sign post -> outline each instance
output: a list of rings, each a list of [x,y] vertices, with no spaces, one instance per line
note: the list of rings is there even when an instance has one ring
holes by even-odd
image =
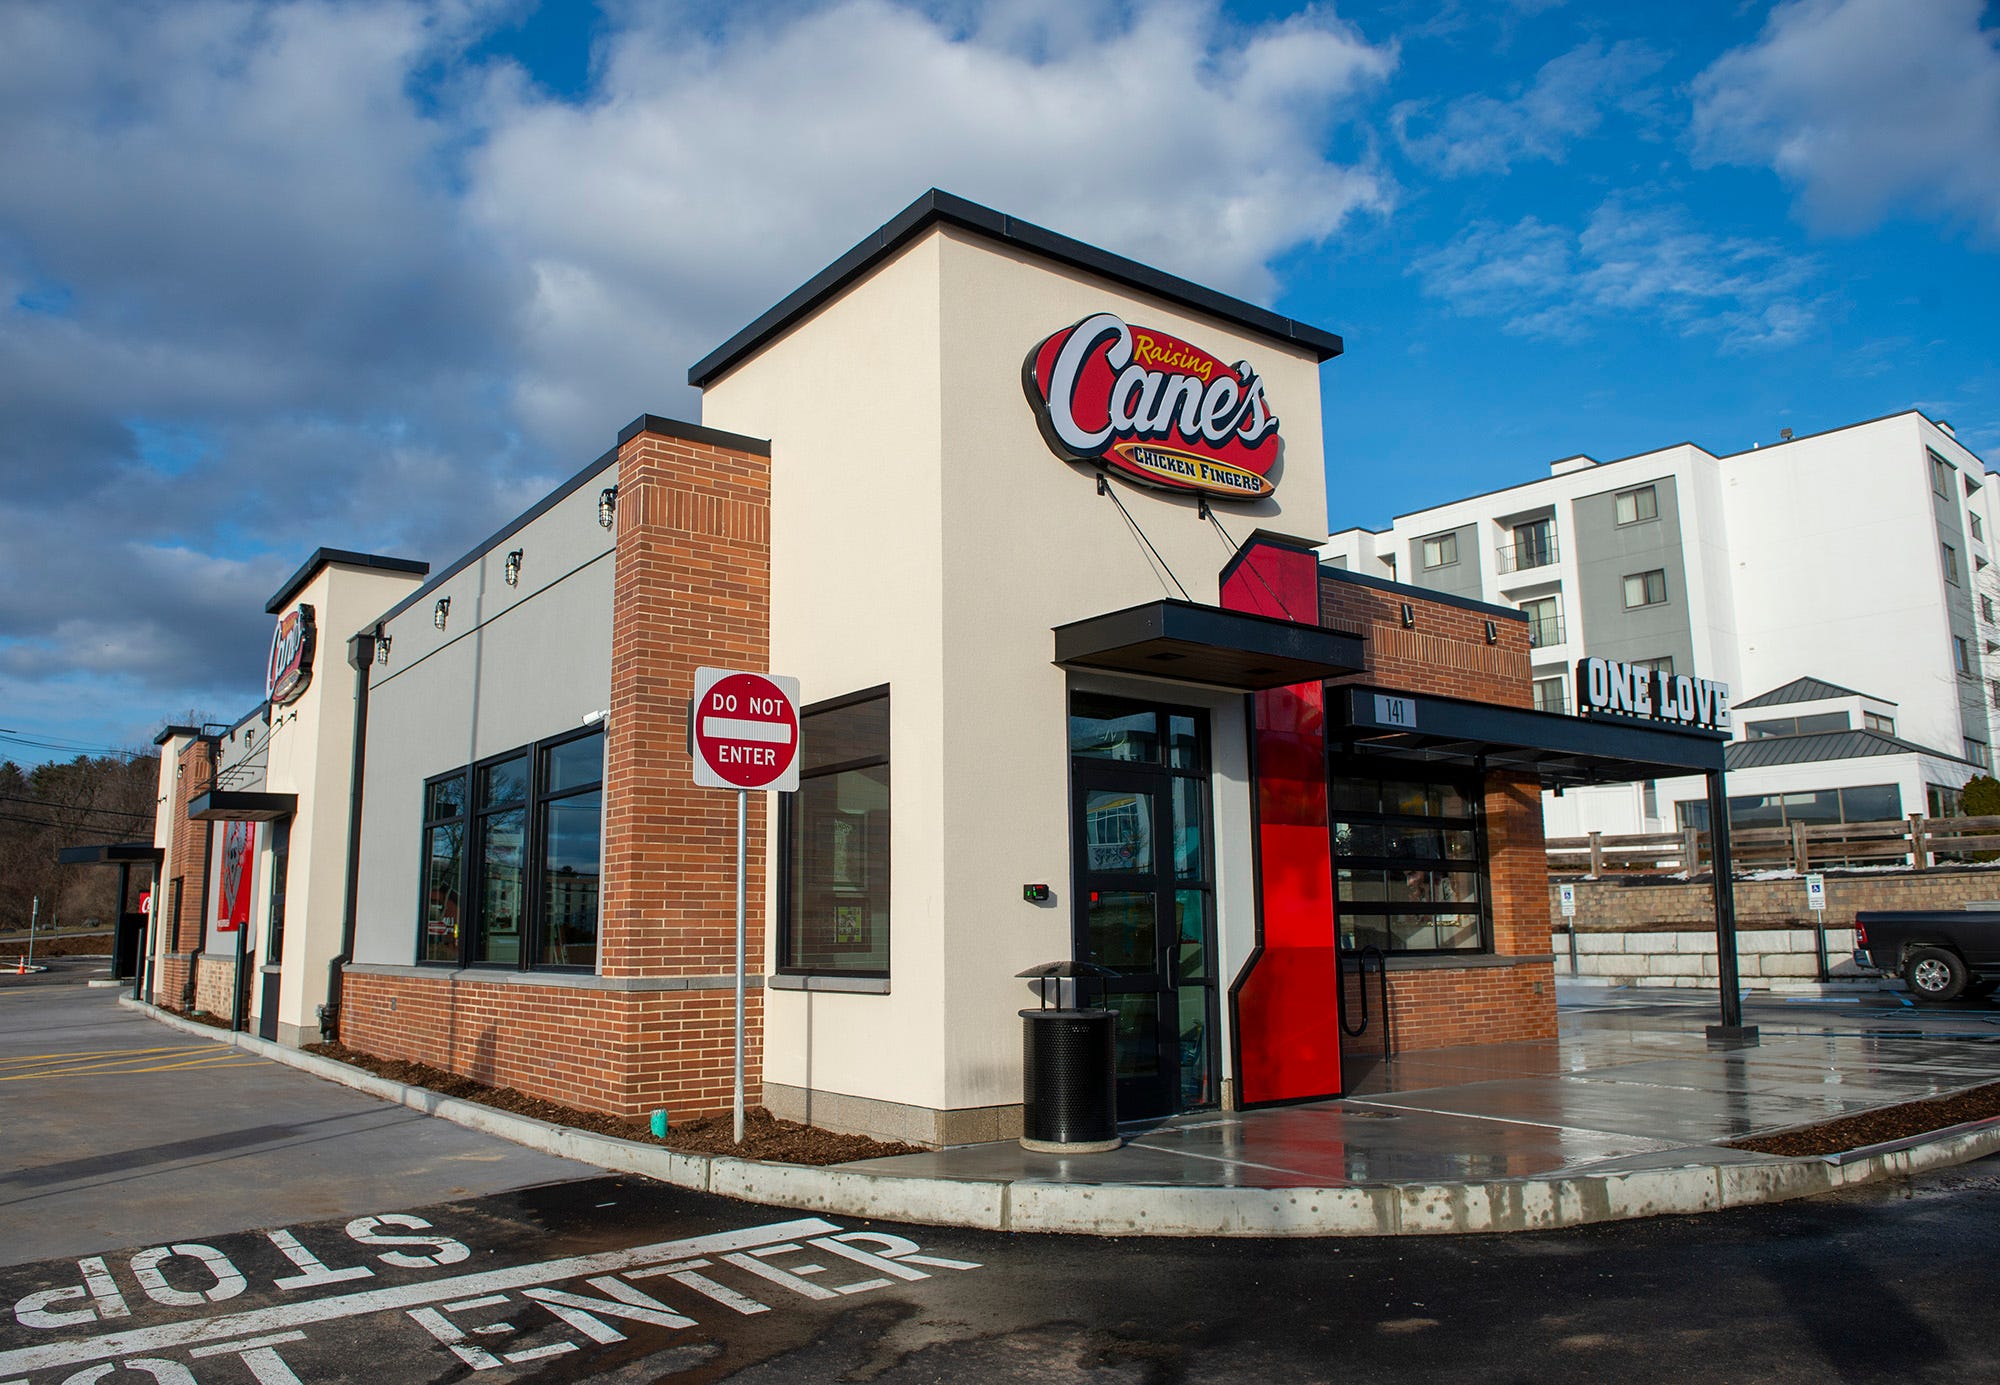
[[[698,786],[736,790],[737,802],[734,1003],[734,1142],[740,1145],[744,1139],[747,801],[749,791],[796,792],[799,780],[798,680],[782,676],[702,667],[697,669],[689,729],[694,781]]]
[[[1806,876],[1807,899],[1810,910],[1814,912],[1825,912],[1826,906],[1824,875],[1813,873]]]

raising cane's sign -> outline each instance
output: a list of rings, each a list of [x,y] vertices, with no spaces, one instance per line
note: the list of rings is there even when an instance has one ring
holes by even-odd
[[[316,628],[313,606],[301,604],[281,618],[275,629],[267,669],[267,696],[273,704],[282,705],[295,701],[303,694],[310,682],[316,641]]]
[[[1246,360],[1230,365],[1198,347],[1156,329],[1132,326],[1109,312],[1096,314],[1041,341],[1029,355],[1023,369],[1023,383],[1048,445],[1063,459],[1101,464],[1147,486],[1248,500],[1271,494],[1281,447],[1278,419],[1266,395],[1264,381]]]

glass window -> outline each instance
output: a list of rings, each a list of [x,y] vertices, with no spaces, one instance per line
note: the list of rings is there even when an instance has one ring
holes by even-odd
[[[886,976],[889,972],[890,878],[890,779],[889,692],[885,687],[854,697],[801,710],[802,763],[800,791],[784,797],[781,807],[781,873],[784,902],[777,953],[781,971]],[[1071,741],[1091,747],[1077,752],[1119,759],[1154,758],[1158,752],[1157,721],[1142,725],[1127,717],[1095,717],[1086,710],[1071,717]],[[1140,825],[1128,820],[1114,823],[1107,804],[1106,830],[1124,844],[1140,840]],[[1143,824],[1143,849],[1152,851],[1151,823]]]
[[[1965,743],[1965,758],[1987,770],[1993,768],[1989,743],[1966,737]]]
[[[1458,560],[1457,534],[1455,532],[1424,539],[1422,543],[1422,560],[1424,568],[1432,568],[1455,564]]]
[[[463,911],[466,773],[462,770],[426,785],[423,836],[423,899],[418,954],[419,961],[460,964]]]
[[[1329,773],[1339,944],[1349,952],[1371,944],[1387,952],[1481,951],[1486,944],[1486,874],[1476,782],[1444,778],[1415,778],[1405,766],[1373,772],[1382,762],[1335,760]]]
[[[1555,713],[1567,713],[1569,709],[1567,681],[1561,677],[1535,679],[1533,683],[1534,708],[1539,711]]]
[[[541,806],[537,852],[540,904],[535,958],[540,965],[595,969],[601,900],[603,732],[599,730],[545,748],[542,752]]]
[[[1903,813],[1899,786],[1894,784],[1848,787],[1840,790],[1842,802],[1842,820],[1846,822],[1868,822],[1902,819]]]
[[[1980,516],[1976,513],[1968,511],[1968,520],[1970,536],[1975,540],[1983,541],[1983,526]]]
[[[1617,493],[1614,500],[1616,524],[1623,525],[1657,519],[1658,509],[1656,486],[1649,485],[1644,487]]]
[[[1953,636],[1953,656],[1957,672],[1962,675],[1971,675],[1970,653],[1968,643],[1964,637]]]
[[[1935,818],[1961,816],[1962,798],[1960,789],[1932,784],[1926,784],[1926,802],[1928,816]]]
[[[1516,525],[1513,529],[1513,565],[1516,570],[1524,570],[1544,566],[1554,562],[1557,558],[1553,519],[1544,517]]]
[[[1554,596],[1520,602],[1519,609],[1528,617],[1530,645],[1535,648],[1561,643],[1564,637],[1558,602]]]
[[[1956,550],[1951,544],[1940,544],[1945,580],[1954,585],[1961,585],[1960,572]]]
[[[1982,594],[1979,598],[1979,607],[1981,618],[1990,625],[1996,623],[1994,602],[1990,596]]]
[[[1935,494],[1943,498],[1949,498],[1951,494],[1951,479],[1954,469],[1946,460],[1934,451],[1927,450],[1931,467],[1932,487]]]
[[[1159,713],[1149,708],[1135,710],[1129,702],[1078,694],[1072,698],[1069,719],[1070,752],[1074,756],[1158,764],[1159,758]],[[883,741],[886,745],[886,724],[883,729]]]
[[[1664,603],[1667,598],[1664,570],[1654,570],[1645,573],[1629,575],[1624,578],[1624,604],[1628,609]]]
[[[1630,666],[1670,676],[1674,674],[1674,659],[1670,656],[1660,656],[1660,657],[1630,661]]]
[[[1895,732],[1895,723],[1893,718],[1872,712],[1864,712],[1864,729],[1894,736]]]

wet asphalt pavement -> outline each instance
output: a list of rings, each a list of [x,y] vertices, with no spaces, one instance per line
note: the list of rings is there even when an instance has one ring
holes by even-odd
[[[422,1209],[384,1205],[378,1214],[0,1270],[0,1381],[85,1385],[105,1379],[218,1382],[653,1381],[1313,1382],[1405,1378],[1492,1381],[1968,1381],[2000,1379],[1993,1304],[2000,1299],[2000,1159],[1913,1182],[1805,1203],[1534,1235],[1345,1241],[1144,1241],[1014,1235],[878,1224],[749,1206],[633,1179],[592,1178]]]

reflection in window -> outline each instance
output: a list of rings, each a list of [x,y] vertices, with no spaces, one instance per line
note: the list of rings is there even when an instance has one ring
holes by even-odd
[[[804,708],[801,714],[801,779],[799,792],[784,797],[781,808],[783,911],[779,942],[779,964],[782,971],[884,976],[889,974],[890,874],[890,697],[885,686],[865,694]]]
[[[1371,945],[1388,952],[1452,952],[1485,950],[1486,871],[1475,791],[1471,782],[1370,773],[1368,762],[1335,762],[1329,780],[1335,865],[1336,915],[1341,948],[1351,951]]]
[[[549,966],[595,968],[601,896],[603,734],[599,731],[546,748],[543,752],[539,861],[541,902],[538,949],[539,962]]]

